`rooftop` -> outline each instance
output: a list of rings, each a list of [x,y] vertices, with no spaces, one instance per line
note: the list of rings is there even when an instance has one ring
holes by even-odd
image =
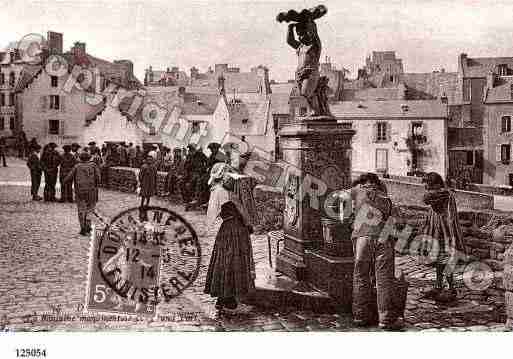
[[[392,100],[390,101],[342,101],[330,105],[331,112],[334,116],[339,118],[362,119],[391,118],[395,119],[406,118],[435,118],[439,119],[447,117],[447,105],[442,104],[440,100],[418,100],[414,101],[398,100]]]

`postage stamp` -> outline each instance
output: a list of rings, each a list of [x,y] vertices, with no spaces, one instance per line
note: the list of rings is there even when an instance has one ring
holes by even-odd
[[[168,209],[156,207],[148,207],[143,210],[136,208],[125,210],[117,215],[103,228],[94,228],[90,252],[89,272],[87,286],[86,309],[91,311],[153,316],[157,314],[157,304],[167,302],[179,295],[197,279],[201,258],[201,250],[195,230],[185,219]]]

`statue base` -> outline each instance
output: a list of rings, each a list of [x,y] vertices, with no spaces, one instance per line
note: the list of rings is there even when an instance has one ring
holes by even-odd
[[[279,133],[284,162],[291,166],[286,189],[286,201],[284,217],[284,248],[276,259],[276,270],[296,280],[303,281],[308,280],[308,266],[306,251],[315,251],[324,249],[323,229],[321,223],[321,218],[326,216],[324,208],[324,202],[332,192],[351,187],[351,139],[355,132],[348,123],[338,123],[336,118],[327,116],[306,116],[293,118],[290,123],[284,124]],[[304,195],[299,197],[300,190]]]

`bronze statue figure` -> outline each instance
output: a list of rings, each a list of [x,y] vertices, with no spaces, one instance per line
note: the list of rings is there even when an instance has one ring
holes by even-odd
[[[310,116],[332,116],[329,110],[327,93],[328,89],[328,77],[320,77],[319,68],[319,64],[322,46],[319,38],[315,21],[326,14],[327,10],[325,6],[321,5],[311,9],[305,9],[300,12],[292,10],[278,14],[277,21],[282,22],[293,22],[288,26],[287,43],[296,50],[298,57],[298,66],[295,75],[296,82],[300,95],[305,98],[310,108]]]

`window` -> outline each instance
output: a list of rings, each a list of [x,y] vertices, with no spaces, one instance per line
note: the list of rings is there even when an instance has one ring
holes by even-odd
[[[51,87],[58,87],[58,77],[56,76],[51,76]]]
[[[9,106],[14,106],[14,97],[15,99],[14,93],[10,93],[9,96]]]
[[[5,83],[5,75],[4,73],[0,73],[0,85],[4,85]]]
[[[50,95],[50,109],[60,109],[60,100],[59,95]]]
[[[307,108],[305,107],[300,107],[299,110],[299,116],[306,116],[307,112]]]
[[[511,132],[511,116],[502,116],[501,121],[501,133],[504,133]]]
[[[376,125],[377,132],[376,135],[376,140],[379,141],[387,141],[387,123],[385,122],[378,122]]]
[[[376,171],[382,172],[386,172],[388,168],[388,150],[384,149],[377,149],[376,152]]]
[[[498,65],[498,75],[501,76],[507,76],[508,71],[507,66],[506,64],[502,64]]]
[[[394,80],[394,76],[392,76],[394,75],[390,76],[390,81],[393,82]]]
[[[513,186],[513,173],[512,173],[510,174],[509,175],[509,186]]]
[[[58,135],[59,133],[60,123],[59,125],[59,120],[49,120],[49,129],[48,133],[51,135]]]
[[[0,106],[5,106],[5,95],[4,93],[0,93]]]
[[[10,117],[9,125],[9,129],[12,130],[16,129],[15,128],[15,117]]]
[[[5,127],[4,117],[0,117],[0,131],[2,131],[6,128]]]
[[[193,134],[201,132],[200,131],[200,123],[198,122],[193,122],[192,125],[192,130],[191,130]]]
[[[248,118],[243,118],[242,121],[243,124],[247,124],[249,120]]]
[[[473,164],[474,166],[474,155],[473,151],[465,151],[466,153],[466,165],[472,166]]]
[[[9,84],[10,86],[14,86],[15,82],[15,73],[13,72],[11,72],[9,76]]]
[[[511,145],[509,144],[502,144],[501,147],[501,162],[504,163],[509,163],[511,158]]]

